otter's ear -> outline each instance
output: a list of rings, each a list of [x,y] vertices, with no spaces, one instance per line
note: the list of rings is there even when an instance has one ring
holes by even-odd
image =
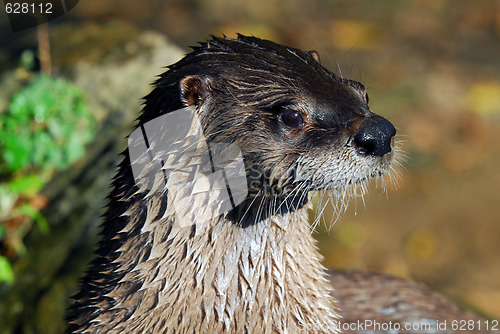
[[[320,64],[321,64],[320,57],[318,52],[314,50],[312,50],[307,52],[314,60]]]
[[[210,80],[208,77],[198,76],[187,76],[181,80],[180,85],[181,101],[187,106],[198,106],[202,104],[210,92]]]

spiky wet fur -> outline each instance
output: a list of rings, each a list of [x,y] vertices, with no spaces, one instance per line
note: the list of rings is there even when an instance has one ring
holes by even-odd
[[[335,320],[338,316],[317,248],[308,224],[309,190],[336,189],[345,195],[352,184],[361,184],[368,178],[386,173],[390,169],[392,157],[370,161],[356,155],[347,129],[354,120],[372,115],[362,97],[363,90],[353,82],[339,78],[322,67],[311,54],[255,38],[240,36],[237,40],[215,37],[172,66],[155,82],[155,88],[147,97],[138,124],[143,124],[163,114],[189,105],[195,106],[208,141],[235,143],[241,148],[247,170],[257,167],[259,177],[249,177],[249,198],[234,210],[200,225],[195,222],[187,227],[175,221],[167,189],[157,188],[153,191],[135,184],[127,151],[115,177],[96,258],[83,281],[70,313],[68,333],[299,333],[336,333]],[[308,122],[302,132],[286,130],[279,121],[279,109],[290,107],[301,108]],[[199,86],[194,94],[183,91],[187,77]],[[267,186],[274,186],[288,191],[277,194],[266,192]],[[335,113],[326,109],[333,104],[342,108]],[[323,110],[325,115],[318,115],[317,110]]]

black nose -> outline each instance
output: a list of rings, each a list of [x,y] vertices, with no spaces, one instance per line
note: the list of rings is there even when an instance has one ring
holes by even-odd
[[[357,147],[360,154],[366,155],[377,156],[381,157],[387,153],[391,152],[391,139],[396,133],[394,126],[386,119],[380,116],[373,116],[365,119],[361,122],[353,139],[354,143]]]

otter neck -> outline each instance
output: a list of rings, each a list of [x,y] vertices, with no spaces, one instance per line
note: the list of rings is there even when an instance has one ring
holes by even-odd
[[[334,322],[337,317],[318,251],[307,222],[307,204],[298,209],[282,211],[278,214],[267,214],[243,226],[226,217],[221,217],[188,227],[179,226],[162,204],[163,196],[153,196],[132,205],[123,215],[128,215],[129,222],[121,233],[127,233],[142,220],[143,224],[141,231],[135,237],[127,239],[118,251],[121,255],[115,260],[126,273],[114,289],[107,294],[121,307],[116,312],[121,313],[129,319],[125,322],[118,316],[104,318],[130,331],[168,332],[174,329],[179,332],[189,331],[202,332],[281,332],[335,332]],[[265,210],[268,203],[260,203],[261,210]],[[147,205],[140,210],[139,205]]]

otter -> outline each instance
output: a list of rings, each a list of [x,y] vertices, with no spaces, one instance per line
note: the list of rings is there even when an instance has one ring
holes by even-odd
[[[135,175],[132,149],[126,150],[113,183],[96,257],[83,280],[68,317],[68,333],[320,333],[340,333],[339,321],[343,315],[336,305],[335,294],[330,282],[348,277],[337,272],[329,274],[324,267],[309,225],[307,211],[311,207],[310,192],[320,190],[340,193],[341,201],[360,190],[371,179],[393,175],[397,152],[395,127],[386,119],[369,111],[368,94],[362,84],[336,75],[322,66],[317,52],[299,50],[254,37],[238,35],[237,39],[214,37],[197,47],[160,76],[145,101],[136,129],[145,135],[148,124],[159,123],[159,117],[175,114],[182,118],[191,111],[199,122],[204,141],[209,150],[219,145],[234,145],[242,162],[245,188],[238,202],[232,200],[228,209],[207,213],[211,197],[195,202],[185,195],[176,199],[184,184],[173,177],[165,178],[169,155],[152,151],[152,142],[161,152],[162,142],[171,136],[172,127],[159,127],[159,141],[149,140],[143,155],[138,158],[144,168]],[[342,283],[349,298],[340,300],[343,307],[355,309],[362,302],[349,295],[357,289],[348,285],[354,280],[348,279]],[[188,141],[194,136],[188,131],[177,136]],[[214,171],[214,160],[210,154],[210,167]],[[190,160],[204,160],[195,154]],[[153,167],[161,159],[161,168]],[[166,187],[173,179],[174,187]],[[192,216],[186,213],[205,212]]]

